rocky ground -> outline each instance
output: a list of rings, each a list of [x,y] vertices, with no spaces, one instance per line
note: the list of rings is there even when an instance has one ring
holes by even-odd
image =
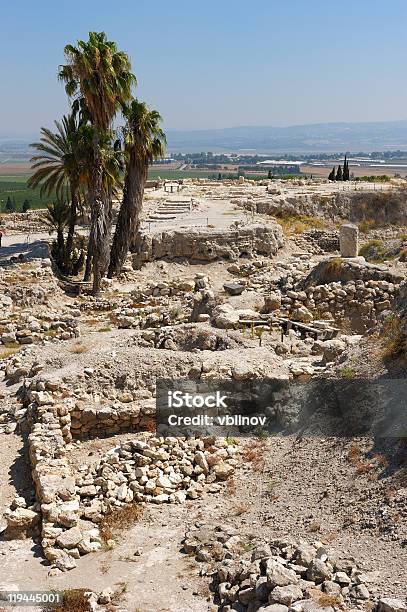
[[[339,196],[329,184],[264,185],[190,182],[178,194],[169,196],[162,190],[147,195],[143,230],[147,246],[154,233],[154,247],[139,270],[140,258],[129,258],[120,280],[106,283],[97,299],[56,277],[41,234],[41,219],[34,222],[40,249],[19,248],[18,224],[25,233],[27,220],[16,218],[16,241],[9,234],[6,251],[0,252],[0,403],[1,487],[0,590],[22,589],[65,590],[68,599],[75,588],[90,591],[88,608],[96,610],[191,611],[220,610],[287,612],[322,608],[392,612],[406,610],[407,538],[407,491],[405,446],[399,439],[308,437],[305,431],[271,437],[166,439],[154,436],[155,386],[157,378],[186,378],[200,383],[218,380],[240,382],[267,378],[307,382],[325,377],[342,379],[406,377],[400,334],[393,321],[403,321],[404,287],[403,228],[396,224],[386,229],[386,239],[394,248],[389,259],[368,262],[362,257],[340,258],[338,226],[348,216],[348,200],[341,200],[336,219],[320,210],[322,197]],[[301,219],[286,214],[296,197],[303,209]],[[377,229],[363,227],[362,244],[377,238]],[[293,415],[282,408],[276,418],[284,429]],[[396,186],[390,186],[391,197],[399,197]],[[285,215],[276,221],[276,205]],[[64,609],[76,609],[72,599]]]

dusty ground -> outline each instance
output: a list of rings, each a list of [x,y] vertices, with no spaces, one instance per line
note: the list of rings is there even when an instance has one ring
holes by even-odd
[[[118,533],[115,548],[81,557],[75,570],[56,576],[49,576],[50,567],[43,559],[38,540],[0,541],[0,585],[16,585],[20,590],[83,588],[99,591],[108,586],[124,589],[121,605],[123,610],[150,612],[205,612],[213,609],[208,576],[201,575],[203,566],[181,551],[186,530],[193,526],[228,525],[250,543],[255,538],[266,540],[285,535],[323,542],[338,555],[354,557],[359,568],[378,571],[378,580],[371,590],[372,597],[397,596],[406,598],[407,548],[406,483],[395,464],[393,442],[373,448],[370,440],[322,439],[294,437],[274,437],[266,441],[246,439],[242,444],[252,451],[249,460],[244,451],[238,468],[231,481],[223,484],[220,494],[205,494],[203,498],[178,505],[145,506],[139,520],[125,532]],[[153,387],[154,376],[186,376],[190,368],[199,360],[215,370],[220,364],[232,370],[239,367],[262,368],[267,376],[288,374],[288,359],[275,354],[266,341],[261,348],[250,334],[241,337],[241,346],[223,351],[178,352],[135,346],[142,333],[133,329],[116,329],[104,311],[82,312],[80,319],[81,338],[32,346],[27,358],[30,363],[40,360],[48,377],[62,378],[73,391],[85,368],[94,367],[94,373],[87,383],[89,393],[96,392],[101,380],[109,374],[111,382],[125,374],[136,388]],[[264,298],[254,290],[233,298],[223,293],[223,283],[236,279],[227,269],[231,262],[214,262],[205,265],[185,262],[154,262],[114,283],[105,295],[113,300],[151,282],[167,282],[178,277],[193,279],[197,272],[205,272],[212,290],[235,308],[256,308]],[[18,433],[0,434],[0,509],[6,508],[17,494],[32,500],[33,491],[23,437]],[[242,209],[237,210],[223,192],[217,200],[200,187],[181,194],[193,195],[200,201],[195,208],[175,221],[162,221],[160,227],[213,224],[217,227],[226,227],[236,220],[246,221],[247,215]],[[349,350],[340,368],[351,365],[357,375],[380,375],[389,371],[377,348],[372,349],[371,337],[365,337],[359,345]],[[133,438],[130,433],[104,439],[72,444],[69,455],[70,464],[76,469],[83,463],[92,463],[118,443]],[[47,234],[34,234],[26,244],[23,234],[5,237],[0,255],[4,262],[12,255],[23,252],[29,257],[42,257],[47,252],[41,242]],[[327,255],[314,255],[299,247],[294,236],[275,257],[267,274],[272,281],[278,264],[290,264],[303,256],[311,267]],[[17,392],[20,385],[11,386],[0,380],[0,401],[14,409],[19,406]],[[79,305],[77,299],[55,290],[48,303],[52,307]],[[147,200],[146,215],[167,195],[155,192],[153,202]],[[405,377],[404,365],[399,363],[397,373]],[[335,186],[321,186],[323,192],[331,193]],[[256,221],[273,222],[265,217],[256,214]],[[301,360],[301,356],[290,355],[291,360]],[[296,186],[292,192],[304,190],[303,186]],[[236,185],[229,192],[242,189]]]

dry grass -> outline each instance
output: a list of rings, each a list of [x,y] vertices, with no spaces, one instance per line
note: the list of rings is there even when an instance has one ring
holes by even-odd
[[[369,474],[376,469],[377,465],[377,461],[368,461],[364,460],[362,450],[358,444],[355,441],[351,446],[348,452],[347,457],[349,462],[355,470],[356,474],[359,475]],[[370,477],[375,480],[376,476],[375,475]]]
[[[338,273],[341,271],[343,262],[342,258],[338,257],[334,257],[328,261],[325,268],[327,273],[332,274]]]
[[[249,510],[249,505],[244,503],[240,503],[235,506],[234,511],[235,516],[240,516],[248,512]]]
[[[236,480],[232,477],[233,478],[229,478],[226,485],[226,490],[228,495],[231,496],[235,495],[237,489]]]
[[[325,227],[326,223],[322,220],[316,217],[308,216],[285,216],[276,219],[280,226],[282,227],[284,234],[288,236],[300,234],[309,229],[314,228],[321,228]]]
[[[407,337],[401,322],[399,318],[395,317],[391,317],[386,320],[381,331],[382,349],[382,357],[385,359],[394,359],[405,355],[407,346]]]
[[[403,262],[407,262],[407,247],[401,250],[399,256],[399,261]]]
[[[71,352],[75,354],[83,354],[88,352],[89,351],[89,347],[81,343],[74,345],[74,347],[72,347]]]
[[[114,540],[117,534],[130,528],[136,523],[138,522],[142,514],[142,510],[141,507],[135,504],[130,504],[114,511],[104,517],[99,526],[101,538],[105,545],[107,544],[109,540]]]
[[[44,337],[49,338],[56,338],[57,336],[57,331],[52,329],[51,329],[49,330],[48,330],[44,333]]]
[[[343,605],[338,596],[336,595],[329,595],[326,593],[315,594],[312,591],[312,597],[321,608],[332,607],[339,607],[343,609]]]
[[[360,446],[355,442],[353,442],[350,447],[347,456],[349,462],[352,463],[356,460],[359,460],[361,456],[362,452]]]
[[[321,538],[322,543],[326,545],[330,544],[338,538],[339,534],[339,532],[335,530],[334,531],[328,532],[325,536]]]
[[[0,349],[0,361],[4,359],[6,359],[15,354],[20,349],[14,348],[8,348],[7,346],[5,347]]]
[[[356,376],[356,372],[349,366],[347,366],[339,370],[341,377],[349,380],[352,379],[354,379]]]
[[[316,533],[320,531],[321,529],[321,524],[319,521],[315,520],[310,523],[308,528],[311,533]]]
[[[366,219],[359,222],[358,226],[361,233],[367,233],[371,230],[377,228],[379,225],[378,221],[374,219]]]
[[[250,440],[246,445],[243,452],[243,460],[248,463],[251,463],[253,470],[258,471],[263,471],[265,464],[265,453],[267,446],[267,441],[260,439],[256,439],[254,440]]]

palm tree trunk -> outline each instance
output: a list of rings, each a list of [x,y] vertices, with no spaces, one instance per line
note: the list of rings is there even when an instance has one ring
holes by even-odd
[[[133,147],[130,154],[125,181],[122,204],[119,213],[111,251],[108,277],[111,278],[115,275],[119,275],[127,256],[130,247],[135,238],[135,235],[139,228],[140,218],[144,194],[144,189],[147,177],[147,167],[143,160],[137,158],[135,147]]]
[[[69,222],[68,233],[66,242],[65,253],[65,267],[70,274],[71,270],[71,258],[73,249],[73,245],[75,229],[77,220],[78,198],[78,190],[76,185],[72,184],[71,187],[71,201]]]
[[[89,282],[91,277],[92,268],[93,256],[93,243],[92,236],[91,233],[89,237],[88,244],[86,262],[85,268],[84,279],[85,282]]]
[[[65,258],[65,244],[63,231],[63,227],[59,226],[57,229],[57,264],[60,269],[63,270]]]
[[[93,276],[93,294],[96,295],[100,292],[102,278],[106,273],[109,262],[109,205],[108,198],[103,188],[103,171],[98,144],[95,139],[94,148],[94,162],[92,182],[91,201],[91,232],[89,242],[89,247],[92,242]]]

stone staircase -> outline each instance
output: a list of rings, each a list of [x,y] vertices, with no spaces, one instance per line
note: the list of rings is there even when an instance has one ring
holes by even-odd
[[[149,222],[157,222],[170,220],[174,220],[180,216],[190,212],[192,208],[192,203],[191,199],[179,198],[173,199],[168,199],[161,203],[155,211],[150,214],[146,221]]]

